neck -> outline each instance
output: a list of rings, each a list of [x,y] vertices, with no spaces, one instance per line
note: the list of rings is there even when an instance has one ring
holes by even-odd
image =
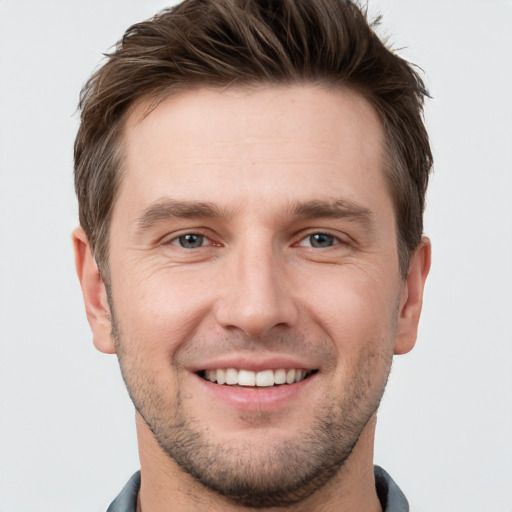
[[[255,510],[237,504],[205,487],[184,471],[161,450],[143,419],[137,413],[137,430],[141,468],[141,488],[139,494],[137,512],[167,512],[171,503],[173,512],[207,509],[211,512],[241,512]],[[375,415],[366,426],[351,454],[335,475],[322,487],[300,502],[282,507],[260,508],[260,512],[308,512],[314,511],[333,512],[363,510],[367,512],[381,512],[382,509],[376,493],[373,466],[373,448],[375,428]]]

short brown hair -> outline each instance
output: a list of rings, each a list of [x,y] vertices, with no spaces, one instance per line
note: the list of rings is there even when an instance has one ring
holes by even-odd
[[[154,99],[154,104],[175,92],[202,87],[248,87],[258,85],[288,85],[300,83],[317,83],[330,88],[348,87],[361,94],[370,102],[380,116],[387,142],[385,171],[395,210],[400,271],[407,275],[410,255],[421,242],[425,196],[432,159],[428,136],[422,120],[423,103],[426,92],[422,79],[411,65],[392,51],[379,39],[361,8],[350,0],[185,0],[180,4],[128,29],[104,64],[85,84],[80,97],[81,121],[75,143],[75,187],[78,198],[80,223],[88,237],[104,279],[108,279],[109,228],[112,210],[122,173],[122,133],[125,117],[141,99]]]

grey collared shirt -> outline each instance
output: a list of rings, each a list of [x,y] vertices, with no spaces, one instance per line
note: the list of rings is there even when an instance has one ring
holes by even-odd
[[[376,465],[374,469],[376,485],[376,490],[384,512],[409,512],[409,505],[405,496],[401,490],[385,470]],[[137,506],[137,496],[139,491],[141,478],[139,470],[129,480],[121,492],[108,508],[107,512],[136,512]]]

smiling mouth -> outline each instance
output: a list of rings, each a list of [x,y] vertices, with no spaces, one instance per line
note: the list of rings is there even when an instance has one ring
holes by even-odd
[[[317,372],[317,370],[293,369],[269,369],[257,372],[243,369],[226,368],[224,369],[213,369],[203,370],[197,373],[200,377],[215,384],[231,386],[254,387],[270,387],[282,385],[288,385],[301,382]]]

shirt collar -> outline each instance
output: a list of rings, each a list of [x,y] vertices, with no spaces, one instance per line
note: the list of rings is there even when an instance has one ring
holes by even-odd
[[[374,469],[377,494],[381,503],[383,512],[409,512],[409,504],[404,494],[387,472],[379,466],[375,466]],[[117,497],[108,508],[107,512],[136,512],[137,506],[137,498],[140,486],[141,476],[138,470],[130,479]]]

